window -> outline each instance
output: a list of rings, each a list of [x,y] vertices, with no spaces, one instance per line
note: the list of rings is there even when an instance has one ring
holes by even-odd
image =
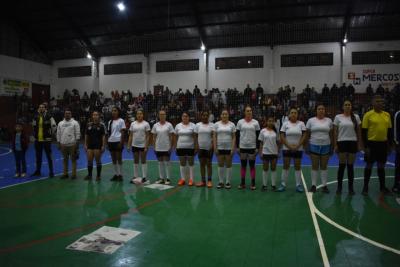
[[[180,60],[176,60],[158,61],[156,63],[156,72],[167,72],[188,71],[194,71],[199,70],[199,59],[184,59]]]
[[[229,57],[215,58],[215,69],[219,70],[222,69],[233,69],[254,68],[263,68],[263,56],[243,56],[239,57]]]
[[[311,66],[320,66],[333,65],[333,53],[312,53],[310,54],[291,54],[281,55],[281,67],[290,67]]]
[[[356,52],[352,52],[352,64],[354,65],[375,64],[400,64],[400,50],[396,50],[394,51],[370,51]]]
[[[142,62],[139,62],[135,63],[130,63],[110,64],[105,64],[104,67],[104,75],[122,74],[141,73],[142,73]]]
[[[58,78],[81,77],[88,76],[92,76],[92,67],[90,66],[80,66],[78,67],[70,67],[58,68]]]

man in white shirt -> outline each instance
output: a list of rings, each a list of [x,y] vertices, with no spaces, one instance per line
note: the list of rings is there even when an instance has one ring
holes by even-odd
[[[80,127],[78,122],[72,118],[71,110],[65,110],[64,115],[64,120],[59,123],[57,129],[57,140],[59,148],[63,155],[63,175],[60,179],[68,179],[68,161],[70,157],[72,164],[72,172],[71,179],[76,179],[76,167],[77,153],[80,153],[77,150],[80,137]]]

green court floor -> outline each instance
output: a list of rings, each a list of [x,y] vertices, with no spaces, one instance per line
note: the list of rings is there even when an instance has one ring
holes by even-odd
[[[104,180],[99,183],[82,181],[86,171],[79,172],[80,179],[75,181],[55,179],[42,180],[0,190],[0,266],[205,266],[323,266],[324,262],[311,213],[316,211],[309,206],[306,194],[295,193],[293,172],[287,190],[283,193],[237,190],[235,186],[230,190],[224,190],[189,187],[178,187],[165,191],[150,189],[129,184],[127,177],[123,183],[113,183],[108,180],[112,173],[111,165],[105,165],[103,174]],[[372,178],[370,197],[363,197],[359,194],[363,180],[356,180],[357,195],[351,198],[347,197],[345,189],[341,198],[334,195],[336,183],[329,185],[332,194],[315,193],[311,200],[316,209],[337,224],[353,233],[360,234],[369,241],[363,240],[340,229],[320,217],[316,216],[330,266],[400,266],[400,242],[399,238],[400,208],[395,196],[381,197],[377,191],[378,181]],[[104,225],[135,230],[142,233],[111,255],[73,251],[65,248],[82,236],[92,232]],[[154,181],[158,171],[156,161],[149,163],[149,175]],[[133,173],[131,161],[124,161],[124,174]],[[306,183],[310,183],[310,167],[304,167],[303,171]],[[234,165],[234,185],[238,183],[239,165]],[[331,168],[328,173],[331,181],[335,179],[335,168]],[[176,162],[172,168],[177,179],[179,171]],[[356,169],[356,177],[362,177],[362,169]],[[261,166],[257,166],[257,178],[261,176]],[[391,186],[394,178],[388,177],[386,182]],[[393,169],[388,169],[387,176],[393,175]],[[214,168],[214,183],[216,184],[216,168]],[[259,189],[262,179],[257,179]]]

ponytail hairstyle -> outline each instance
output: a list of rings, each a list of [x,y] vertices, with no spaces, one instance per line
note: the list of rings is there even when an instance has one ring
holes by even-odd
[[[350,116],[354,126],[355,132],[357,132],[358,128],[358,126],[356,118],[354,114],[353,110],[351,110]],[[347,100],[344,101],[344,103],[347,102],[349,102],[351,106],[352,106],[352,105],[351,101],[347,99]]]

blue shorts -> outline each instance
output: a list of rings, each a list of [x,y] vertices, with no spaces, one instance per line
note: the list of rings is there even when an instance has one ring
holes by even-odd
[[[317,145],[309,144],[309,152],[316,155],[326,155],[330,154],[331,150],[331,145]]]

